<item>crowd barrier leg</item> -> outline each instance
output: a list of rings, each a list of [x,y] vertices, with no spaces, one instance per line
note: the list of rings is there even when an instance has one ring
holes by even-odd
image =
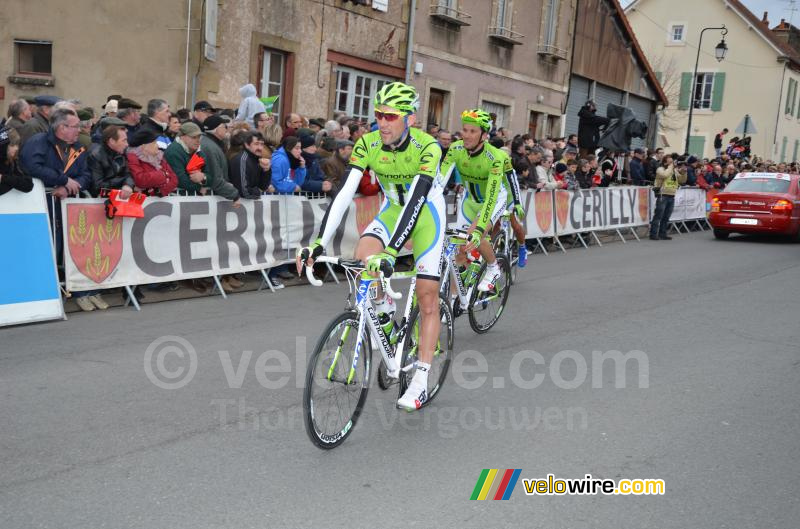
[[[593,232],[590,232],[592,236],[595,240],[597,242],[598,246],[602,247],[603,246],[599,238],[596,233],[597,232],[591,231]]]
[[[578,242],[586,249],[588,249],[588,244],[587,246],[586,242],[579,232],[575,234],[575,235],[577,239],[575,242],[573,242],[572,248],[575,248],[577,246]]]
[[[682,234],[677,222],[670,222],[668,232],[672,230],[675,230],[678,234]]]
[[[709,218],[704,218],[703,220],[708,228],[709,230],[713,229],[713,228],[710,223],[708,219]]]
[[[274,287],[270,280],[268,276],[267,269],[261,269],[260,271],[262,275],[262,281],[258,289],[260,292],[266,285],[274,294],[275,290]]]
[[[536,253],[537,249],[540,249],[545,256],[549,255],[543,243],[542,243],[540,238],[536,238],[532,239],[536,242],[536,246],[534,248],[531,253],[534,254]]]
[[[633,227],[630,228],[630,230],[638,242],[641,242],[641,240],[636,231]]]
[[[560,248],[563,253],[566,253],[566,249],[563,246],[558,236],[554,236],[553,238],[558,247]]]
[[[124,306],[132,305],[137,312],[141,312],[141,307],[137,299],[134,294],[133,290],[128,284],[124,288],[128,295],[128,299],[125,301]]]
[[[624,244],[628,243],[627,242],[625,238],[622,234],[619,229],[615,229],[616,233],[623,243]]]
[[[215,286],[212,290],[211,294],[212,296],[217,289],[220,293],[223,298],[223,299],[227,299],[227,295],[223,287],[222,286],[218,275],[214,275],[213,278],[215,282]]]

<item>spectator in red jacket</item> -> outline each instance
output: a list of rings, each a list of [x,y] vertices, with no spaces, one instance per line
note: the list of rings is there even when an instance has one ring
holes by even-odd
[[[162,196],[168,195],[177,188],[178,178],[170,166],[164,158],[163,153],[159,148],[157,141],[159,136],[149,129],[143,128],[133,134],[129,145],[130,149],[127,154],[128,164],[136,187],[147,193]]]

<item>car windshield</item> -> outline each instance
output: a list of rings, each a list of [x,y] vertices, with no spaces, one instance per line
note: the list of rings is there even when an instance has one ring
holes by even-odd
[[[790,181],[781,179],[771,178],[736,178],[726,187],[725,191],[747,192],[787,193],[790,186]]]

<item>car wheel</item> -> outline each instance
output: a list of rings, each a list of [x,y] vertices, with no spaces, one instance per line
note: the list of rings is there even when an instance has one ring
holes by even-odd
[[[718,229],[714,229],[713,232],[715,238],[718,239],[722,240],[727,239],[730,234],[729,232]]]

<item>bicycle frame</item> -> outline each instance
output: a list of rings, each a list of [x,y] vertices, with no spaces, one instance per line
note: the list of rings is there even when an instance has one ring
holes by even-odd
[[[404,340],[410,315],[416,302],[415,288],[416,282],[416,271],[394,272],[393,278],[411,278],[411,284],[405,309],[399,328],[396,344],[393,346],[380,324],[374,302],[378,284],[382,285],[386,293],[396,300],[403,296],[393,291],[388,280],[382,274],[378,277],[373,277],[361,267],[353,266],[339,259],[321,257],[316,261],[337,264],[345,269],[350,291],[348,300],[355,299],[355,303],[350,303],[350,307],[358,313],[357,341],[346,383],[351,384],[356,372],[356,368],[364,346],[364,329],[368,329],[378,348],[387,367],[389,377],[398,379],[400,374],[399,358],[402,358]],[[341,353],[341,349],[349,334],[351,327],[347,327],[343,333],[336,350],[327,377],[331,378]],[[315,285],[313,275],[308,279]],[[374,292],[369,292],[374,288]]]
[[[470,287],[466,287],[463,279],[457,270],[455,263],[455,256],[458,247],[464,243],[455,242],[460,238],[455,236],[450,236],[446,244],[444,255],[444,263],[443,278],[449,278],[451,282],[455,284],[457,288],[455,293],[459,300],[460,307],[465,308],[467,307],[474,288],[476,288],[477,270],[471,269],[470,273],[476,276],[470,278],[471,283]],[[444,293],[446,286],[446,280],[440,284],[440,292]]]

